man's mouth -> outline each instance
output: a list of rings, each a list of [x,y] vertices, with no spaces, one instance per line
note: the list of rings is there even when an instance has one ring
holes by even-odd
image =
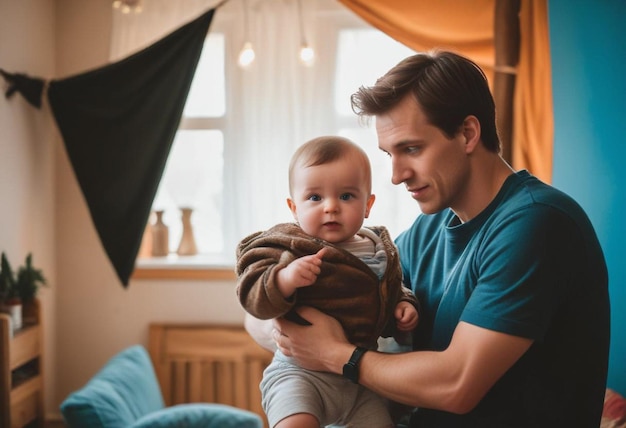
[[[426,186],[410,188],[407,188],[407,189],[411,194],[412,198],[417,199],[421,196],[428,187],[427,184]]]

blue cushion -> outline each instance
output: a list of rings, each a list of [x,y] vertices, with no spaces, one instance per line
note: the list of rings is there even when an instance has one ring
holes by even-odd
[[[244,410],[221,404],[201,404],[181,404],[165,408],[145,416],[133,424],[130,428],[262,428],[263,424],[262,420],[257,414]]]
[[[163,409],[164,404],[159,385],[149,356],[145,348],[139,345],[135,345],[121,352],[115,356],[81,389],[70,394],[61,405],[61,411],[69,427],[112,428],[127,428],[144,415]]]

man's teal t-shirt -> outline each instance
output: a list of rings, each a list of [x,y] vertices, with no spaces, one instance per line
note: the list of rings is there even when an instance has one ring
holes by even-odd
[[[413,339],[415,349],[445,350],[459,321],[488,329],[534,340],[532,347],[493,387],[474,410],[464,416],[428,409],[418,409],[410,426],[429,427],[584,427],[599,426],[606,381],[610,330],[607,268],[602,251],[590,221],[579,205],[567,195],[543,183],[524,170],[508,177],[498,195],[483,212],[463,225],[450,209],[431,215],[420,215],[411,227],[397,238],[405,282],[416,294],[421,303],[420,322]]]

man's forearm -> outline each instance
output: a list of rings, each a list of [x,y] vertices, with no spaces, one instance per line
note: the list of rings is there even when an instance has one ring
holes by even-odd
[[[272,337],[273,324],[273,320],[261,320],[256,318],[249,314],[246,314],[244,320],[244,326],[249,335],[262,347],[272,352],[276,351],[276,345]]]
[[[375,352],[367,352],[361,360],[359,380],[361,384],[378,393],[392,400],[414,406],[443,410],[454,413],[465,413],[473,409],[497,381],[532,345],[532,340],[492,331],[461,322],[456,329],[451,342],[447,349],[439,352],[431,351],[418,351],[395,354],[387,354]]]
[[[439,408],[445,408],[447,400],[455,395],[454,386],[456,382],[456,374],[454,368],[444,369],[446,365],[442,360],[442,354],[440,353],[422,351],[397,354],[382,353],[373,351],[365,353],[360,363],[359,383],[371,390],[394,401],[418,407]]]

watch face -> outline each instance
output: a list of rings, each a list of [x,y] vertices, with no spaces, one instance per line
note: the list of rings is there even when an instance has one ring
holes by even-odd
[[[355,365],[348,363],[343,366],[343,376],[355,383],[357,383],[358,379],[358,369]]]
[[[358,383],[359,371],[359,362],[363,354],[368,350],[365,348],[357,347],[354,351],[350,359],[343,367],[343,376],[345,377],[354,383]]]

